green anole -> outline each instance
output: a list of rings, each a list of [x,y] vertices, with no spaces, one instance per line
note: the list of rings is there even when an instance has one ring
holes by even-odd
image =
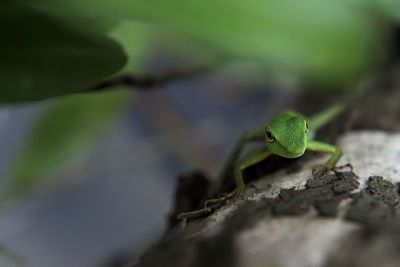
[[[302,156],[306,150],[318,151],[331,153],[330,157],[325,164],[313,170],[313,177],[320,177],[328,171],[333,169],[335,165],[342,155],[342,150],[338,147],[330,144],[317,141],[314,140],[316,131],[340,113],[343,109],[343,105],[334,105],[307,120],[302,114],[292,111],[287,111],[268,122],[264,129],[248,132],[244,134],[235,147],[226,164],[220,176],[223,177],[233,168],[236,187],[234,191],[226,194],[219,198],[206,200],[204,209],[180,214],[178,218],[182,219],[197,214],[209,211],[208,205],[222,202],[242,192],[245,188],[245,183],[243,177],[243,170],[265,159],[270,155],[275,154],[287,158],[297,158]],[[244,148],[246,143],[257,140],[264,140],[266,145],[263,148],[239,162],[238,160]]]

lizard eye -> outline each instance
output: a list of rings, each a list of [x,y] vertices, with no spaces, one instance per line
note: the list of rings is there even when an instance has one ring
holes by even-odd
[[[305,132],[307,133],[309,128],[308,124],[309,123],[305,122],[305,126],[306,128]]]
[[[266,137],[269,142],[273,143],[275,140],[275,138],[272,133],[268,130],[266,132]]]

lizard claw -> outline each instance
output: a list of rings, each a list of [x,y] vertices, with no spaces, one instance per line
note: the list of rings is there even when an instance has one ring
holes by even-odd
[[[349,168],[351,172],[352,170],[353,172],[353,166],[349,163],[346,164],[341,166],[335,166],[331,169],[330,169],[324,165],[313,168],[312,173],[313,177],[315,178],[319,178],[328,173],[329,170],[331,170],[336,173],[340,170],[342,170],[345,168]]]
[[[208,214],[212,212],[212,209],[210,208],[204,208],[202,209],[201,209],[189,212],[180,213],[176,218],[179,220],[183,220],[196,217],[202,216]]]
[[[254,191],[252,195],[253,198],[256,194],[257,196],[258,190],[258,189],[256,185],[252,184],[250,184],[250,187],[254,189]]]
[[[345,165],[337,166],[336,166],[332,169],[335,173],[336,172],[340,170],[342,170],[346,168],[349,168],[349,172],[350,170],[352,173],[353,169],[353,165],[352,167],[351,163],[346,163]]]
[[[319,166],[314,168],[313,167],[312,174],[314,178],[319,178],[326,174],[329,170],[330,169],[325,166],[325,165],[321,165],[323,166]]]
[[[231,198],[237,194],[238,193],[240,193],[236,190],[232,191],[233,192],[223,194],[221,197],[207,200],[206,199],[204,207],[206,210],[209,206],[210,205],[221,204],[225,201]]]
[[[204,208],[197,210],[189,212],[182,213],[177,216],[177,220],[181,220],[203,216],[207,214],[210,214],[215,208],[220,206],[222,203],[230,199],[236,195],[241,195],[239,196],[243,197],[243,195],[240,190],[235,190],[229,193],[224,193],[221,197],[207,200],[205,201]]]

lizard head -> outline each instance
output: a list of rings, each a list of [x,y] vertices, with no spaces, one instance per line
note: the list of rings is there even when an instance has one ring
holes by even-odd
[[[303,155],[306,149],[307,145],[307,141],[308,125],[304,117],[300,114],[292,111],[288,111],[279,116],[272,120],[266,125],[265,132],[265,138],[266,144],[269,150],[274,153],[280,156],[288,158],[295,158],[299,157]]]

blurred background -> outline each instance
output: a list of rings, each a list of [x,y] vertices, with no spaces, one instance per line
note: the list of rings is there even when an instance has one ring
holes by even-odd
[[[0,266],[62,267],[67,266],[113,266],[138,257],[143,250],[162,235],[172,205],[174,190],[179,176],[199,169],[211,178],[215,178],[231,148],[244,131],[261,128],[270,119],[286,109],[299,109],[309,114],[327,103],[359,94],[359,85],[396,63],[400,4],[396,1],[325,1],[309,0],[300,2],[251,0],[247,3],[226,0],[197,2],[180,0],[160,1],[89,0],[83,1],[39,0],[8,2],[0,12],[0,103],[0,170],[3,202],[0,218]],[[142,77],[151,83],[138,83]],[[309,105],[298,105],[309,99]]]
[[[141,94],[131,98],[127,109],[114,119],[112,125],[98,136],[86,155],[55,177],[55,182],[31,196],[11,205],[0,219],[1,240],[8,248],[26,258],[30,266],[96,266],[114,256],[138,256],[141,251],[159,237],[165,229],[167,216],[171,208],[174,190],[178,176],[189,171],[200,169],[214,176],[233,144],[246,129],[250,130],[261,126],[271,116],[286,106],[290,107],[290,99],[279,91],[275,92],[242,93],[243,88],[232,80],[217,74],[197,79],[195,84],[185,82],[168,86],[163,89]],[[8,171],[12,157],[29,135],[33,122],[50,102],[5,109],[2,111],[1,144],[1,163],[2,177]],[[17,266],[5,258],[1,258],[1,266]],[[282,107],[278,110],[273,109],[279,102]],[[66,119],[66,131],[69,123]]]

